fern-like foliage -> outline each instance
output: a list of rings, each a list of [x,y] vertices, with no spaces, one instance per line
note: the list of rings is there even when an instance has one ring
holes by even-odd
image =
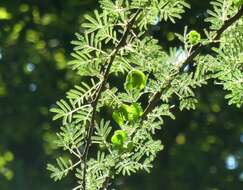
[[[209,22],[211,23],[211,28],[212,30],[216,30],[220,29],[226,20],[227,20],[231,17],[236,13],[236,9],[234,9],[232,5],[233,1],[229,0],[214,0],[216,1],[211,1],[210,4],[211,4],[213,8],[212,10],[208,10],[207,12],[210,16],[204,21]]]
[[[219,51],[219,55],[218,58],[221,63],[221,65],[219,68],[218,78],[221,85],[223,85],[224,89],[228,91],[230,93],[225,97],[229,100],[229,104],[234,104],[238,106],[236,107],[241,107],[241,105],[243,105],[243,73],[243,45],[242,40],[243,42],[243,19],[241,18],[239,22],[235,25],[226,33],[224,37],[226,41],[222,45]]]
[[[73,59],[69,63],[72,69],[76,71],[78,75],[85,76],[91,82],[83,82],[67,92],[66,99],[59,100],[51,110],[55,114],[53,120],[62,119],[62,127],[57,134],[56,145],[70,155],[65,154],[56,160],[56,165],[48,164],[47,169],[51,171],[51,177],[55,180],[60,180],[71,172],[74,172],[77,179],[77,185],[72,190],[104,190],[108,188],[112,179],[119,175],[129,175],[143,170],[149,172],[153,165],[156,154],[164,148],[161,141],[154,137],[156,130],[160,130],[166,116],[175,119],[172,109],[195,109],[198,101],[196,89],[204,85],[211,79],[224,88],[228,93],[226,97],[230,104],[234,104],[240,107],[243,103],[243,8],[235,6],[233,2],[228,0],[211,0],[212,10],[208,10],[209,17],[205,21],[211,23],[210,31],[205,29],[206,38],[201,40],[200,34],[194,31],[199,37],[199,42],[192,43],[188,39],[189,33],[186,29],[184,34],[177,35],[185,46],[171,48],[169,52],[165,51],[158,41],[147,33],[148,28],[160,21],[165,22],[176,22],[190,5],[183,0],[100,0],[100,11],[96,10],[90,15],[85,15],[85,21],[82,25],[83,33],[76,35],[77,39],[72,42],[74,49],[72,55]],[[119,74],[126,75],[132,71],[139,71],[144,84],[142,88],[138,79],[131,80],[127,78],[133,87],[128,89],[126,85],[122,88],[117,87],[111,82],[110,76]],[[201,55],[201,50],[207,46],[214,47],[209,55]],[[109,109],[110,116],[103,119],[101,111],[104,107]],[[146,105],[141,105],[140,98],[148,98]],[[92,148],[92,155],[89,153]]]

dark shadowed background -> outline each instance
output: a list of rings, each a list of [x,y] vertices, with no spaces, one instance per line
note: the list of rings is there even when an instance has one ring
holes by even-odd
[[[57,100],[64,97],[66,91],[80,82],[81,78],[71,71],[66,62],[71,59],[70,55],[72,48],[70,41],[75,38],[74,33],[79,31],[83,16],[94,9],[98,9],[98,0],[66,0],[62,1],[54,0],[0,0],[0,190],[70,190],[73,185],[72,176],[61,182],[55,183],[49,178],[49,174],[46,170],[46,163],[52,161],[60,152],[52,148],[54,136],[59,127],[58,122],[52,122],[49,108]],[[173,121],[167,119],[162,131],[156,136],[165,144],[165,149],[159,154],[151,174],[141,173],[128,178],[120,178],[115,181],[116,186],[123,190],[239,190],[243,188],[243,110],[228,106],[224,98],[224,91],[212,83],[196,92],[200,100],[196,111],[175,112],[177,119]],[[188,0],[192,7],[177,24],[161,23],[153,27],[151,32],[160,42],[165,49],[169,47],[178,47],[182,45],[175,39],[174,32],[183,33],[185,24],[191,29],[196,29],[202,32],[203,28],[208,27],[203,21],[206,15],[206,10],[209,6],[209,0],[200,1],[196,0]]]

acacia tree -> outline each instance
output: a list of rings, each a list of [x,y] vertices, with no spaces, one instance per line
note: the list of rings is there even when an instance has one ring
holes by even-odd
[[[56,145],[69,153],[70,157],[64,156],[57,158],[57,166],[48,164],[47,169],[51,171],[51,177],[55,180],[60,180],[73,170],[77,179],[77,186],[72,189],[78,189],[87,190],[108,189],[112,179],[120,175],[127,175],[144,170],[149,172],[157,153],[163,149],[161,141],[154,138],[155,131],[161,129],[165,116],[175,119],[172,109],[195,109],[198,100],[194,93],[195,89],[207,84],[208,80],[214,80],[216,85],[221,85],[229,93],[226,97],[230,104],[234,104],[239,108],[243,103],[243,42],[243,13],[242,0],[217,0],[211,1],[212,9],[208,11],[208,17],[205,21],[210,23],[210,30],[205,29],[203,36],[194,30],[188,32],[186,27],[183,35],[176,34],[184,45],[178,52],[174,47],[167,53],[155,38],[149,35],[149,28],[161,21],[174,23],[190,5],[183,0],[118,0],[114,1],[108,0],[100,0],[101,11],[95,10],[93,15],[85,15],[86,21],[82,26],[83,30],[82,34],[76,34],[77,40],[72,42],[75,46],[72,55],[74,59],[68,63],[80,75],[84,77],[84,81],[67,92],[66,100],[63,99],[57,102],[57,106],[50,110],[55,113],[54,120],[61,118],[62,122],[61,130],[57,135]],[[115,86],[110,77],[121,73],[127,77],[123,88]],[[107,118],[103,117],[102,110],[109,108],[111,115]],[[147,100],[145,104],[140,103],[143,98]]]

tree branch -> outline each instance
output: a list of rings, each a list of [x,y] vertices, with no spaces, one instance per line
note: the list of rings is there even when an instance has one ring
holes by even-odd
[[[233,24],[239,19],[240,19],[243,14],[243,7],[241,7],[237,13],[237,14],[232,17],[224,22],[223,26],[217,31],[216,35],[213,40],[214,41],[210,44],[212,44],[218,41],[223,33],[224,32]],[[195,46],[194,50],[191,54],[185,61],[183,64],[183,66],[187,65],[188,64],[193,61],[193,60],[206,46],[201,44],[197,44],[199,45]]]
[[[243,7],[242,7],[235,16],[234,16],[225,22],[223,26],[218,30],[216,35],[214,39],[216,41],[218,41],[224,31],[226,30],[243,15]],[[142,120],[146,119],[147,115],[156,107],[159,101],[162,94],[162,91],[158,91],[152,96],[151,100],[148,105],[145,109],[144,114],[143,112]],[[186,65],[192,61],[201,51],[201,50],[206,47],[201,44],[200,44],[196,46],[195,46],[194,50],[190,56],[186,59],[182,65],[182,66]],[[100,190],[107,190],[107,187],[111,178],[108,176],[105,180]],[[166,91],[170,88],[171,82],[172,84],[173,79],[168,80],[168,84],[164,90],[165,91]]]
[[[83,173],[83,189],[85,190],[86,188],[86,181],[87,165],[87,161],[89,150],[90,147],[92,143],[91,138],[93,133],[95,121],[95,117],[97,112],[97,105],[101,95],[105,88],[108,78],[111,67],[114,61],[116,56],[120,49],[126,45],[126,41],[129,34],[140,12],[140,10],[137,10],[137,11],[130,20],[127,24],[126,28],[118,44],[112,52],[110,56],[106,61],[104,64],[106,66],[107,64],[107,66],[104,72],[103,80],[101,84],[98,89],[95,97],[91,103],[93,109],[92,114],[91,120],[88,129],[86,140],[86,142],[83,154],[83,159],[84,164]]]
[[[243,15],[243,7],[242,7],[235,16],[226,21],[225,22],[223,26],[218,30],[216,35],[214,39],[214,41],[216,41],[221,37],[222,33],[226,30]],[[162,91],[159,91],[155,93],[151,99],[148,106],[146,108],[142,117],[142,120],[144,120],[147,116],[157,105],[157,104],[159,101],[162,94]],[[192,61],[201,51],[205,46],[201,45],[203,44],[198,44],[200,45],[195,46],[194,50],[190,56],[186,59],[182,65],[182,66],[186,65]],[[110,179],[109,175],[105,180],[100,190],[106,190],[110,180]],[[166,90],[165,91],[169,89],[171,84],[173,80],[171,79],[172,80],[168,81],[168,84],[164,90]],[[128,29],[127,32],[129,32]]]
[[[237,13],[237,14],[232,17],[226,21],[224,23],[222,27],[217,31],[212,43],[209,44],[212,44],[216,42],[214,41],[218,41],[223,33],[224,32],[233,24],[239,19],[243,16],[243,6],[242,6]],[[154,94],[151,99],[143,114],[142,119],[145,119],[147,116],[157,105],[163,92],[165,91],[166,92],[170,87],[173,80],[174,79],[170,79],[168,83],[168,84],[164,90],[164,91],[159,91],[155,93]],[[183,63],[179,72],[179,73],[183,72],[184,66],[185,66],[192,62],[194,59],[206,46],[202,44],[197,44],[199,45],[195,46],[194,50],[190,55]]]

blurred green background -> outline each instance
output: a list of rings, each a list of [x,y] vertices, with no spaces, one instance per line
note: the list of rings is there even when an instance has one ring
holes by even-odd
[[[74,183],[72,176],[61,182],[55,183],[49,178],[49,174],[45,168],[47,162],[51,162],[60,152],[51,148],[55,133],[58,129],[58,122],[51,122],[51,115],[48,110],[53,103],[64,96],[66,91],[82,79],[69,69],[65,62],[71,59],[70,55],[72,48],[70,41],[75,38],[74,33],[80,31],[83,15],[98,7],[98,0],[0,0],[0,190],[70,190]],[[177,119],[173,121],[167,119],[162,131],[156,136],[163,141],[165,148],[158,156],[151,174],[141,173],[128,178],[120,178],[115,181],[115,185],[124,190],[239,190],[243,188],[243,110],[228,106],[224,98],[225,91],[211,82],[208,86],[197,91],[200,102],[196,111],[175,112]],[[202,28],[209,27],[202,22],[206,15],[206,10],[209,6],[209,0],[200,1],[196,0],[188,0],[192,7],[177,24],[161,23],[152,27],[151,32],[160,42],[164,48],[181,46],[172,33],[177,32],[182,34],[185,24],[191,29],[196,29],[202,32]]]

